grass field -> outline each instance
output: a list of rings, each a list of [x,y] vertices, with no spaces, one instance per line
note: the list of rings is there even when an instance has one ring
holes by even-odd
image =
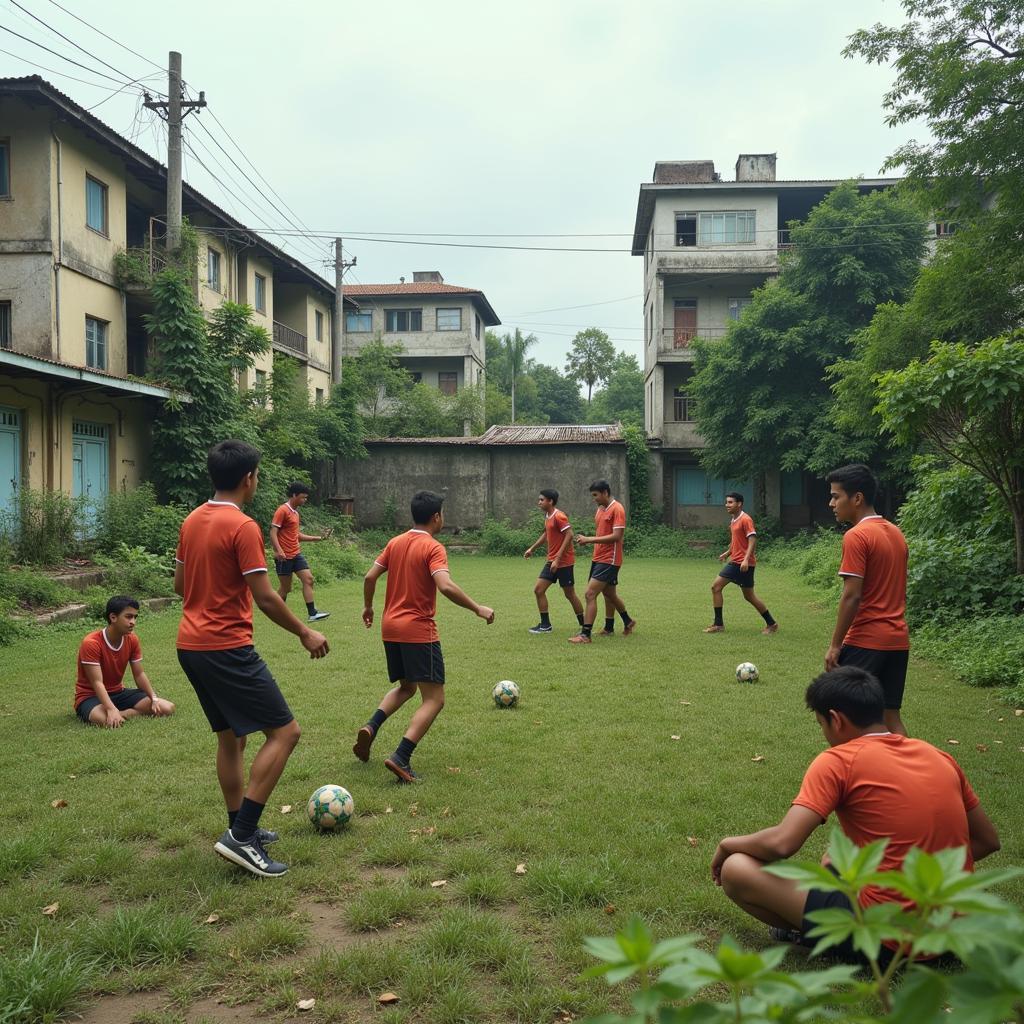
[[[34,1012],[1,1020],[49,1020],[75,1008],[89,1024],[272,1020],[419,1022],[554,1022],[606,1012],[621,996],[598,981],[583,981],[583,936],[611,932],[636,912],[663,936],[698,930],[712,943],[725,931],[758,948],[768,937],[732,907],[710,881],[708,863],[720,836],[766,826],[781,817],[823,740],[801,700],[804,686],[819,669],[833,618],[803,581],[767,565],[759,572],[758,589],[782,626],[776,637],[760,636],[761,621],[733,587],[726,594],[726,634],[706,636],[714,560],[627,561],[619,588],[640,628],[579,648],[565,642],[576,622],[561,595],[551,592],[553,637],[528,636],[536,615],[531,589],[540,563],[466,556],[452,560],[453,578],[498,613],[492,626],[445,602],[438,615],[448,672],[447,707],[414,756],[421,784],[399,787],[381,763],[404,731],[407,709],[386,724],[367,766],[351,755],[353,737],[387,687],[378,630],[362,629],[360,581],[317,588],[333,650],[326,660],[311,663],[295,639],[257,618],[256,640],[303,727],[303,736],[263,820],[283,835],[273,852],[292,866],[281,881],[259,881],[219,859],[211,848],[226,822],[213,770],[214,741],[174,655],[177,613],[145,617],[138,626],[147,670],[158,692],[179,704],[174,719],[133,721],[113,733],[83,727],[71,715],[75,654],[84,623],[0,650],[0,778],[0,992],[31,991]],[[955,753],[1000,830],[1004,849],[991,863],[1020,863],[1024,838],[1020,800],[1024,723],[988,692],[964,688],[936,665],[912,660],[904,716],[911,732]],[[332,781],[354,795],[356,816],[343,835],[316,835],[305,820],[304,802],[315,787]],[[496,710],[489,691],[503,677],[519,682],[523,699],[516,710]],[[758,664],[762,680],[752,687],[734,681],[734,666],[745,659]],[[806,853],[819,854],[826,836],[820,829]],[[389,990],[401,1000],[385,1008],[376,999]],[[314,1009],[300,1014],[296,1001],[315,997]]]

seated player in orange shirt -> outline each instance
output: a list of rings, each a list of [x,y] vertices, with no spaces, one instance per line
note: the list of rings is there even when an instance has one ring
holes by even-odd
[[[538,506],[545,516],[544,532],[524,553],[524,558],[529,558],[537,548],[546,543],[547,559],[536,582],[534,590],[541,621],[527,631],[537,635],[551,634],[552,630],[546,593],[552,583],[558,582],[564,595],[571,605],[581,626],[584,620],[582,604],[575,591],[573,532],[569,519],[557,506],[559,491],[552,489],[542,489],[539,493]]]
[[[85,723],[110,728],[118,728],[129,718],[141,715],[164,717],[174,714],[175,704],[156,695],[143,668],[141,647],[135,631],[140,606],[136,599],[124,595],[111,597],[106,604],[104,628],[89,634],[82,641],[79,650],[74,706],[79,719]],[[129,664],[138,688],[125,688],[122,679]]]
[[[800,891],[795,883],[762,870],[764,865],[795,856],[812,832],[834,812],[845,835],[860,847],[883,838],[889,840],[879,871],[898,871],[911,847],[917,847],[931,853],[963,846],[965,870],[1000,848],[999,837],[958,764],[951,756],[927,743],[888,730],[884,722],[884,695],[878,680],[860,668],[847,665],[822,674],[809,685],[805,698],[830,746],[811,763],[796,798],[780,823],[752,834],[725,838],[719,843],[711,864],[712,878],[740,908],[771,927],[773,938],[801,942],[812,925],[806,916],[816,910],[851,907],[844,894],[822,890]],[[859,896],[862,907],[900,898],[890,889],[866,888]],[[855,963],[863,961],[849,939],[835,950],[837,956]]]
[[[445,548],[435,538],[444,526],[441,495],[428,491],[418,491],[411,499],[412,529],[390,540],[365,576],[363,622],[369,630],[374,620],[373,603],[377,579],[387,572],[388,578],[381,630],[391,688],[369,720],[358,732],[353,751],[361,761],[367,762],[376,733],[388,717],[419,691],[422,700],[395,752],[383,763],[403,783],[413,782],[417,777],[410,764],[412,753],[444,706],[445,668],[435,620],[436,594],[439,590],[450,601],[469,610],[489,624],[494,621],[494,610],[476,603],[451,580]]]

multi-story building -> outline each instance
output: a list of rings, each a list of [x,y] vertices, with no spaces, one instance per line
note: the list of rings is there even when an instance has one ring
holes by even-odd
[[[346,310],[343,338],[344,355],[355,355],[367,342],[379,337],[387,344],[401,344],[404,350],[399,361],[416,379],[452,395],[463,387],[479,384],[485,369],[485,330],[501,322],[481,290],[447,284],[438,271],[414,272],[412,282],[401,281],[396,284],[345,284],[345,296],[358,304],[358,310]]]
[[[166,168],[38,76],[0,80],[0,513],[10,508],[20,487],[55,489],[97,500],[114,488],[131,488],[145,478],[150,423],[155,406],[170,397],[169,389],[144,381],[151,350],[143,318],[153,307],[147,275],[160,267],[166,192]],[[255,320],[272,335],[273,349],[298,359],[311,399],[326,397],[330,386],[333,286],[286,253],[262,239],[186,184],[182,209],[199,234],[199,258],[195,276],[196,297],[208,313],[227,299],[252,305]],[[273,369],[269,352],[239,382],[244,389],[255,385]],[[129,261],[139,273],[123,273]]]
[[[657,162],[652,182],[640,185],[632,253],[644,258],[644,324],[645,426],[658,471],[652,475],[652,500],[664,508],[666,521],[679,527],[720,521],[725,492],[736,488],[746,495],[758,494],[751,481],[734,481],[711,477],[699,466],[699,452],[705,443],[699,432],[699,412],[687,387],[693,371],[694,339],[719,339],[751,300],[751,292],[779,272],[779,254],[788,246],[788,225],[801,220],[840,182],[835,180],[777,181],[775,154],[743,154],[736,160],[735,181],[723,181],[710,160]],[[766,511],[792,524],[807,523],[810,513],[808,483],[799,473],[769,474],[760,492]],[[864,192],[890,187],[897,179],[861,179],[857,185]]]

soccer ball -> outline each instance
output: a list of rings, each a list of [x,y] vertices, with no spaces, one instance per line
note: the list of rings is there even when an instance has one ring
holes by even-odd
[[[309,819],[314,826],[322,831],[335,831],[347,824],[354,812],[354,802],[349,792],[341,786],[328,784],[320,787],[310,797],[307,806],[307,812]]]
[[[754,663],[745,662],[738,665],[736,669],[736,677],[737,681],[747,683],[753,683],[757,681],[759,677],[759,671]]]
[[[504,680],[497,683],[494,687],[492,693],[495,704],[500,708],[506,708],[515,706],[518,701],[520,693],[519,688],[516,683],[510,680]]]

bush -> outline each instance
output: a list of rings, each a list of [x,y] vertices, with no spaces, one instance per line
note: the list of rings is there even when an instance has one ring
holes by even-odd
[[[0,647],[12,645],[24,632],[24,625],[12,618],[14,606],[12,601],[0,597]]]
[[[913,635],[916,652],[948,666],[958,678],[969,685],[983,687],[1012,687],[1024,693],[1024,621],[1018,616],[992,616],[939,624],[928,624]]]
[[[66,602],[74,595],[69,588],[58,583],[40,572],[13,567],[0,577],[0,598],[5,598],[17,605],[27,608],[38,608],[57,607]]]
[[[98,555],[96,560],[105,570],[103,588],[107,594],[126,594],[137,598],[170,596],[174,594],[172,573],[166,561],[167,555],[160,556],[147,551],[141,546],[129,547],[121,542],[113,556]]]
[[[354,545],[330,540],[304,546],[303,551],[315,578],[323,580],[338,580],[354,578],[363,576],[368,568],[367,559]]]
[[[18,493],[18,502],[14,512],[0,517],[0,532],[10,555],[18,562],[42,565],[57,565],[80,550],[85,530],[86,500],[81,498],[75,499],[60,491],[37,491],[23,487]]]
[[[153,485],[146,483],[133,490],[109,494],[99,511],[97,541],[100,550],[109,553],[117,552],[122,545],[129,548],[139,547],[155,555],[165,555],[176,547],[181,524],[189,511],[188,506],[177,504],[159,505]]]
[[[544,532],[544,515],[537,509],[532,512],[526,524],[520,527],[513,527],[509,519],[501,520],[487,519],[479,534],[481,549],[485,554],[513,557],[522,556],[523,552],[535,542],[540,534]]]
[[[624,540],[624,549],[627,554],[636,557],[679,557],[703,559],[716,557],[729,543],[729,532],[727,527],[715,527],[678,530],[662,523],[646,529],[627,525]]]

